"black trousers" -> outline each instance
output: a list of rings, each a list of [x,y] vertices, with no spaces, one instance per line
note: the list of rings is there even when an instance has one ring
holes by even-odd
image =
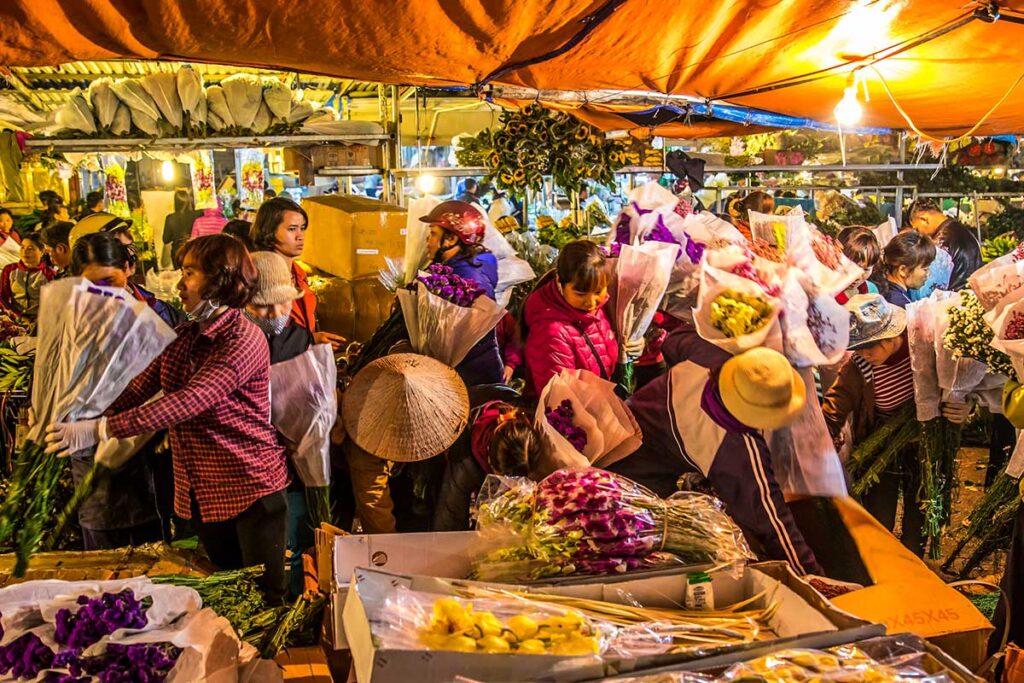
[[[199,538],[211,561],[221,569],[236,569],[260,565],[265,567],[260,583],[270,605],[283,604],[286,592],[285,559],[287,517],[287,504],[286,489],[259,498],[248,508],[235,518],[217,522],[202,522],[197,505],[193,497],[192,506],[193,519]]]
[[[985,485],[987,489],[992,484],[999,473],[1008,462],[1016,443],[1016,430],[1006,417],[1001,414],[992,414],[992,420],[989,451],[989,459],[986,469]]]
[[[920,467],[916,444],[900,453],[887,471],[882,473],[878,482],[863,495],[861,501],[865,509],[890,531],[895,529],[896,518],[901,489],[903,498],[903,510],[900,539],[903,545],[920,557],[923,556],[925,540],[923,533],[924,515],[917,501],[920,484]]]
[[[87,527],[81,527],[84,550],[98,550],[131,547],[160,541],[162,537],[161,525],[159,519],[151,522],[131,527],[107,530],[92,529]]]

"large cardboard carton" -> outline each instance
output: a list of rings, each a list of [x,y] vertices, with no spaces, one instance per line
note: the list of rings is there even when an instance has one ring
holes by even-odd
[[[356,280],[346,280],[339,278],[330,278],[317,293],[317,316],[321,329],[340,335],[349,341],[367,342],[374,332],[390,315],[395,299],[394,294],[386,289],[375,277]]]
[[[312,266],[329,274],[349,280],[376,276],[379,270],[385,267],[385,257],[399,258],[404,254],[406,217],[405,210],[401,207],[390,205],[368,198],[343,195],[309,198],[302,203],[309,216],[309,220],[302,260]]]
[[[643,656],[633,659],[542,656],[386,649],[378,636],[387,601],[400,586],[439,595],[453,595],[463,585],[489,585],[430,577],[389,574],[371,569],[356,569],[344,607],[344,624],[358,683],[410,680],[426,683],[451,680],[459,675],[481,681],[582,681],[699,657],[693,654]],[[772,563],[764,567],[748,567],[740,577],[724,571],[712,575],[716,600],[733,603],[758,596],[751,606],[777,605],[769,625],[777,637],[774,647],[826,647],[880,634],[882,629],[832,608],[807,584],[801,581],[783,563]],[[575,586],[527,587],[538,594],[559,594],[621,603],[634,601],[649,607],[674,607],[684,602],[685,580],[679,575]]]

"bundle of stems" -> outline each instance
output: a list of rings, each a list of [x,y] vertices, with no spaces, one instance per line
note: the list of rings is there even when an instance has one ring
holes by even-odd
[[[28,567],[31,555],[38,549],[45,535],[45,528],[51,514],[51,508],[62,471],[67,465],[66,461],[46,453],[44,447],[27,440],[17,455],[7,496],[0,506],[0,546],[13,547],[16,557],[13,577],[22,577]]]
[[[929,556],[935,561],[941,557],[941,536],[950,521],[953,494],[956,483],[956,457],[960,447],[961,426],[941,417],[922,423],[919,443],[921,475],[921,487],[918,497],[918,501],[924,514],[924,530],[929,543]]]
[[[912,402],[904,406],[881,425],[868,437],[853,450],[847,461],[847,469],[853,482],[852,489],[855,494],[862,495],[877,483],[880,477],[903,449],[920,438],[921,425],[916,418],[916,408]]]
[[[674,642],[694,645],[751,642],[769,629],[769,622],[779,605],[773,602],[762,608],[749,608],[766,597],[767,590],[739,603],[713,610],[690,610],[671,608],[655,608],[613,603],[576,597],[511,590],[504,590],[459,586],[458,596],[468,599],[490,599],[511,598],[575,611],[589,618],[622,627],[644,624],[659,624],[659,633],[672,636]]]
[[[967,525],[959,530],[955,538],[956,545],[942,566],[942,570],[948,572],[969,543],[974,540],[981,540],[991,535],[995,530],[993,521],[1009,514],[1011,521],[1020,503],[1019,483],[1004,472],[999,474],[969,514]]]
[[[333,524],[333,506],[330,497],[330,486],[322,487],[306,487],[305,492],[305,500],[310,524],[313,529],[319,528],[322,523]]]

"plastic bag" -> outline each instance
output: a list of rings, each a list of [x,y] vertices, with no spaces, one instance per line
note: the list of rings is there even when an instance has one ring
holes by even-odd
[[[474,560],[474,577],[483,580],[509,582],[582,574],[609,574],[681,563],[730,565],[753,557],[741,531],[725,512],[720,500],[688,491],[663,500],[631,480],[594,467],[585,470],[559,470],[535,485],[528,480],[488,475],[478,496],[477,523],[482,538],[497,538],[505,545]]]
[[[181,109],[192,114],[196,111],[204,94],[203,77],[190,65],[186,64],[179,68],[176,74],[176,88],[180,102]]]
[[[141,84],[156,104],[163,118],[176,130],[180,130],[182,126],[182,104],[178,94],[178,87],[175,73],[154,73],[141,78]]]
[[[20,261],[20,245],[13,239],[7,238],[0,246],[0,268],[9,264]]]
[[[400,289],[397,294],[413,349],[418,353],[429,356],[454,368],[462,362],[472,347],[492,331],[505,313],[505,309],[485,295],[479,296],[470,307],[458,306],[428,291],[426,287],[417,285],[414,290]]]
[[[889,241],[899,232],[894,217],[889,217],[886,221],[870,229],[877,239],[880,249],[884,250]]]
[[[85,97],[80,88],[74,88],[67,102],[56,112],[55,119],[58,126],[62,129],[78,131],[89,134],[95,134],[97,130],[91,109]]]
[[[414,281],[420,268],[428,256],[426,242],[429,232],[429,225],[420,220],[421,217],[427,216],[434,207],[441,203],[440,199],[430,196],[409,200],[405,236],[405,245],[403,262],[404,280],[401,284],[407,284]]]
[[[91,82],[88,89],[89,99],[99,127],[106,130],[111,129],[119,103],[118,99],[111,89],[112,79],[105,77]]]
[[[258,149],[243,149],[237,151],[240,169],[239,196],[243,207],[254,209],[258,208],[263,202],[264,198],[265,176],[264,172],[265,152]]]
[[[160,130],[156,118],[151,117],[147,114],[139,110],[132,110],[131,114],[132,122],[136,128],[148,135],[155,137],[160,135]]]
[[[215,130],[231,127],[235,125],[230,109],[227,102],[224,90],[220,85],[212,85],[206,89],[208,108],[207,120]]]
[[[794,367],[803,368],[834,364],[840,360],[848,347],[849,339],[849,313],[828,294],[818,293],[806,275],[797,269],[790,269],[786,275],[780,297],[783,307],[780,317],[784,354]]]
[[[939,387],[944,391],[943,399],[955,402],[961,402],[984,381],[989,372],[988,366],[983,362],[967,357],[956,358],[944,345],[943,336],[949,325],[949,308],[961,305],[960,293],[955,293],[947,297],[943,296],[941,290],[937,290],[932,296],[936,335],[933,337],[936,359],[936,368]]]
[[[675,244],[651,241],[638,246],[623,245],[617,260],[614,292],[612,298],[616,327],[622,341],[621,347],[643,339],[665,294],[680,247]]]
[[[129,297],[122,288],[97,287],[80,277],[51,282],[42,288],[38,332],[39,339],[32,388],[32,405],[37,421],[29,430],[28,440],[42,444],[45,429],[53,422],[98,418],[120,395],[131,380],[149,365],[175,338],[175,333],[147,304]]]
[[[712,245],[720,241],[736,244],[745,244],[746,240],[736,227],[730,223],[717,217],[712,213],[704,211],[697,213],[692,213],[685,217],[683,226],[689,236],[694,240],[705,245]]]
[[[511,256],[498,260],[498,283],[495,288],[495,299],[502,307],[508,307],[515,286],[533,281],[537,276],[530,263],[517,256]]]
[[[228,77],[221,81],[221,86],[226,104],[230,112],[230,117],[234,125],[244,129],[252,129],[259,108],[263,101],[263,90],[262,83],[258,77],[250,74],[239,73]],[[218,111],[218,115],[227,122],[226,118]]]
[[[337,367],[330,344],[319,344],[313,346],[300,356],[271,366],[271,423],[291,444],[290,454],[295,470],[306,487],[324,487],[330,485],[330,434],[337,417]]]
[[[252,130],[256,133],[264,133],[272,124],[272,115],[266,103],[262,102],[259,107],[252,124]]]
[[[290,114],[292,105],[292,93],[288,86],[275,77],[267,77],[263,79],[263,99],[273,117],[280,120],[287,120]]]
[[[708,259],[709,255],[706,251],[701,268],[701,283],[698,292],[697,305],[693,310],[693,320],[700,337],[730,353],[737,354],[755,347],[764,346],[782,352],[783,342],[779,319],[781,304],[778,298],[767,295],[762,286],[748,279],[720,269],[709,264]],[[715,327],[711,321],[711,305],[718,296],[728,291],[763,300],[771,310],[766,320],[755,332],[734,337],[729,337],[723,332]]]
[[[922,423],[940,416],[941,412],[942,391],[938,379],[936,338],[941,338],[943,330],[937,327],[936,313],[939,303],[953,296],[952,293],[938,291],[927,299],[912,303],[906,307],[908,341],[914,380],[914,389],[917,418]]]
[[[937,246],[935,258],[929,266],[927,279],[922,287],[908,291],[908,295],[911,301],[918,301],[928,297],[936,290],[946,290],[953,270],[953,262],[951,257],[945,249]]]
[[[197,210],[212,209],[218,208],[215,186],[213,155],[210,150],[197,150],[190,155],[190,173],[192,184],[194,200],[194,205]]]
[[[110,128],[111,135],[120,136],[124,136],[130,133],[132,124],[131,113],[128,107],[122,103],[118,103]]]
[[[564,369],[551,379],[541,392],[535,416],[535,423],[550,446],[549,461],[537,463],[538,476],[546,476],[557,469],[594,466],[607,467],[636,451],[642,443],[642,432],[628,407],[615,393],[615,384],[602,379],[589,371]],[[587,442],[581,454],[546,418],[546,410],[556,408],[566,400],[570,401],[574,413],[573,424],[586,432]]]
[[[991,261],[969,276],[969,286],[974,292],[982,306],[987,310],[991,310],[1009,293],[1024,286],[1024,261],[1017,261],[1014,251]]]
[[[818,400],[812,369],[806,366],[798,371],[805,385],[806,401],[803,409],[792,423],[786,427],[766,434],[771,453],[774,473],[783,492],[788,495],[823,497],[842,497],[848,495],[844,471],[826,424],[821,406]]]
[[[137,79],[125,78],[113,82],[110,87],[114,93],[131,112],[133,122],[138,116],[154,121],[160,117],[160,112],[156,104]]]
[[[290,106],[289,112],[286,119],[289,124],[294,124],[303,122],[313,115],[315,111],[313,105],[306,101],[293,101]]]
[[[512,596],[462,599],[443,594],[414,591],[399,585],[386,600],[373,633],[374,638],[384,650],[428,650],[482,652],[536,656],[550,655],[595,657],[607,648],[608,637],[616,631],[610,624],[599,624],[575,611],[542,602],[544,596],[538,595],[536,600]],[[542,636],[542,631],[566,634],[567,639],[556,642]]]
[[[1016,376],[1014,379],[1019,382],[1024,376],[1024,287],[1007,294],[1000,303],[985,316],[986,322],[992,327],[994,334],[991,346],[1009,355]]]

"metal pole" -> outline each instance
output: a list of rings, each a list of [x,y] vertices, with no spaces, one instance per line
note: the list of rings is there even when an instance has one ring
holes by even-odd
[[[390,121],[393,134],[393,140],[389,162],[391,169],[400,169],[402,165],[402,144],[400,98],[400,90],[398,86],[390,86]],[[393,185],[390,189],[393,202],[399,205],[404,205],[403,193],[404,189],[403,184],[400,180],[393,180]]]
[[[974,220],[977,238],[979,243],[982,241],[981,235],[980,212],[978,202],[979,198],[977,192],[975,191],[972,198],[973,204],[973,208]],[[959,214],[959,204],[958,206],[958,216]]]
[[[898,187],[896,191],[894,210],[897,230],[902,229],[903,211],[903,191],[902,187]],[[901,165],[906,164],[906,154],[907,150],[906,137],[906,133],[900,133],[899,140],[899,156]],[[904,174],[902,170],[898,170],[896,175],[898,185],[903,186]]]

